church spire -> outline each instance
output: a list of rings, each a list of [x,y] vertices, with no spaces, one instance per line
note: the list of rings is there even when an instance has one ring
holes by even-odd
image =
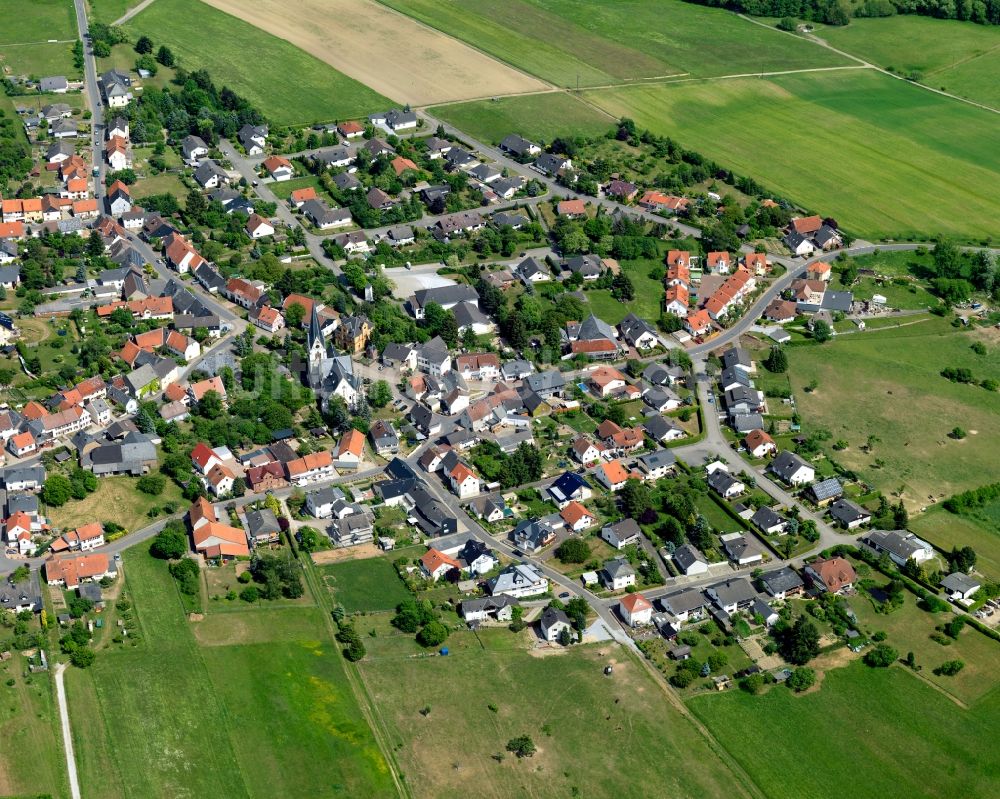
[[[325,357],[327,353],[327,348],[316,308],[315,302],[312,308],[307,341],[311,360]]]

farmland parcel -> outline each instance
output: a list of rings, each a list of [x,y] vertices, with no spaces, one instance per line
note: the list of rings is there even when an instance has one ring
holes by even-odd
[[[321,611],[315,607],[253,608],[218,614],[233,624],[219,623],[209,607],[208,620],[215,622],[195,638],[165,563],[152,560],[142,548],[125,554],[126,585],[139,617],[142,640],[133,648],[102,650],[90,671],[71,671],[68,692],[84,795],[103,797],[165,797],[384,796],[394,792],[388,769],[346,681],[341,657],[323,625]],[[240,633],[227,639],[230,625]]]
[[[126,29],[134,39],[143,34],[152,38],[158,48],[163,43],[171,48],[185,69],[206,68],[219,86],[228,86],[248,99],[277,124],[291,124],[359,117],[386,108],[389,101],[368,87],[338,72],[327,64],[277,37],[195,0],[157,0],[127,23]]]
[[[850,63],[845,58],[806,41],[786,37],[721,10],[683,3],[677,0],[519,0],[497,3],[486,0],[382,0],[385,4],[559,86],[571,88],[623,83],[681,75],[712,76],[740,73],[835,66]],[[711,46],[706,46],[705,31],[711,30]]]
[[[985,189],[1000,180],[1000,128],[994,115],[867,69],[780,76],[763,80],[742,79],[677,85],[641,86],[585,93],[588,100],[614,115],[633,117],[639,126],[676,138],[679,142],[814,209],[837,219],[842,226],[862,237],[923,237],[935,232],[978,240],[1000,233],[1000,195]]]
[[[233,0],[205,0],[211,5],[240,18],[289,42],[373,89],[397,101],[421,105],[544,89],[544,84],[465,45],[368,0],[340,0],[336,4],[315,0],[298,0],[292,9],[283,0],[264,0],[251,4]]]
[[[814,799],[838,799],[848,794],[853,799],[879,799],[908,796],[994,796],[1000,769],[992,753],[992,732],[1000,721],[1000,692],[994,691],[967,711],[899,666],[873,670],[859,663],[828,672],[819,690],[799,697],[783,687],[775,687],[763,696],[751,696],[741,691],[692,699],[689,706],[749,772],[767,796],[808,796]],[[761,739],[747,730],[766,730],[766,754],[761,753]]]
[[[905,76],[910,76],[927,85],[1000,109],[1000,27],[926,17],[905,15],[884,18],[856,19],[846,26],[825,28],[819,35],[835,47]]]

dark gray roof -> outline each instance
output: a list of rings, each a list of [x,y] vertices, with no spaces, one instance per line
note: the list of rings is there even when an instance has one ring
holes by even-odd
[[[833,311],[840,311],[846,313],[850,312],[853,301],[853,293],[846,291],[832,291],[828,290],[824,293],[821,305],[822,310]]]
[[[540,623],[542,629],[546,631],[558,624],[563,624],[571,626],[571,621],[564,611],[550,607],[546,607],[541,616]]]
[[[802,578],[795,570],[786,566],[774,570],[763,573],[759,578],[762,585],[769,594],[774,595],[800,588],[804,585]]]
[[[856,504],[846,499],[841,498],[835,501],[830,508],[830,514],[832,518],[846,525],[849,525],[864,519],[871,519],[871,514]]]
[[[450,286],[444,286],[427,289],[416,290],[413,295],[417,305],[423,307],[432,302],[444,305],[453,305],[465,301],[478,302],[479,298],[478,292],[469,284],[457,284]]]
[[[780,524],[786,523],[786,519],[767,506],[760,506],[751,519],[752,523],[765,531]]]
[[[251,537],[255,537],[280,532],[280,527],[277,519],[273,511],[267,508],[251,511],[246,514],[247,530]]]
[[[775,458],[770,465],[770,469],[776,474],[784,480],[788,481],[800,468],[804,467],[812,469],[812,465],[807,462],[795,453],[788,450],[782,450]]]
[[[561,390],[565,385],[565,379],[561,372],[554,370],[547,371],[528,375],[525,379],[525,383],[535,392],[541,394]]]
[[[673,555],[673,559],[682,570],[686,572],[691,566],[698,562],[707,563],[706,558],[697,548],[690,544],[683,544],[675,549]]]
[[[688,588],[669,594],[660,598],[660,603],[666,612],[678,615],[704,607],[709,603],[700,589]]]
[[[734,603],[742,603],[749,602],[758,595],[749,580],[742,578],[733,578],[710,586],[706,590],[714,591],[720,604],[724,606]]]
[[[659,449],[652,452],[644,454],[639,457],[639,461],[651,470],[659,468],[673,466],[676,462],[676,457],[671,449]]]

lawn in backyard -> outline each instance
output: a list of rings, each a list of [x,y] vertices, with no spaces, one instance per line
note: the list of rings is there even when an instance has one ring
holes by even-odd
[[[917,796],[995,796],[1000,784],[1000,764],[994,755],[994,733],[1000,723],[1000,692],[994,691],[968,711],[899,666],[874,670],[856,661],[848,666],[827,671],[819,689],[800,696],[779,685],[755,697],[739,690],[692,698],[688,706],[754,779],[764,795],[838,799],[847,793],[854,799]]]
[[[848,63],[847,59],[807,41],[788,38],[724,11],[672,0],[510,0],[502,5],[483,0],[380,0],[385,4],[468,43],[503,61],[564,88],[595,86],[677,75],[709,76],[749,72],[834,66]],[[712,30],[712,47],[704,47],[704,30]]]
[[[382,556],[357,560],[349,560],[317,568],[324,584],[332,590],[334,603],[342,605],[348,613],[392,610],[401,602],[412,596],[398,576],[390,560]]]
[[[584,97],[615,116],[632,116],[639,126],[666,135],[741,174],[751,175],[767,187],[817,212],[834,217],[847,230],[864,238],[927,238],[939,233],[977,241],[1000,232],[1000,194],[982,190],[1000,180],[1000,129],[994,115],[870,70],[855,70],[676,85],[640,86],[584,93]],[[804,162],[822,162],[822,170],[801,169]]]
[[[154,522],[146,515],[151,507],[162,507],[168,503],[173,503],[179,507],[183,504],[181,490],[172,481],[168,480],[162,493],[155,497],[138,491],[136,478],[124,476],[100,478],[97,490],[81,500],[70,500],[62,507],[46,507],[46,514],[55,528],[71,529],[95,521],[114,521],[132,533]]]
[[[882,18],[852,19],[850,25],[824,28],[818,35],[837,48],[905,76],[912,76],[922,83],[996,108],[1000,107],[1000,83],[996,79],[1000,71],[1000,31],[994,26],[914,15],[899,15]]]
[[[590,309],[595,315],[611,324],[618,324],[628,313],[632,313],[655,324],[661,315],[664,289],[662,280],[650,276],[651,271],[658,268],[662,273],[663,263],[661,259],[641,259],[633,261],[624,261],[620,263],[623,273],[627,274],[632,282],[635,290],[634,299],[624,302],[613,297],[609,289],[596,289],[584,292]]]
[[[821,346],[788,347],[789,375],[806,430],[824,429],[831,433],[830,443],[843,439],[849,444],[846,450],[827,453],[835,460],[858,473],[861,478],[889,495],[900,491],[907,506],[915,510],[943,497],[987,483],[1000,467],[1000,452],[992,435],[1000,409],[1000,394],[974,385],[950,382],[939,374],[946,367],[969,368],[977,379],[1000,379],[1000,340],[992,330],[972,331],[956,330],[947,319],[929,316],[912,325],[840,336]],[[970,346],[978,340],[987,344],[986,355],[977,355]],[[957,425],[969,433],[958,441],[948,435]],[[875,437],[872,452],[862,451],[871,435]],[[801,389],[816,380],[817,388],[809,393]]]
[[[904,593],[904,605],[888,614],[876,613],[875,605],[864,591],[850,599],[850,605],[855,612],[862,631],[869,635],[880,630],[887,634],[887,643],[899,652],[902,658],[912,651],[917,664],[922,667],[920,675],[965,703],[972,706],[997,686],[998,678],[995,668],[996,660],[1000,653],[1000,643],[966,625],[955,641],[946,636],[942,639],[951,643],[945,646],[931,638],[936,626],[944,624],[956,617],[950,612],[932,614],[917,607],[917,598],[909,592]],[[937,676],[932,671],[944,662],[957,659],[964,662],[964,669],[954,676]],[[883,587],[888,581],[877,575],[876,583]]]
[[[145,543],[124,554],[128,595],[135,607],[141,633],[136,647],[100,651],[91,670],[71,673],[68,695],[84,795],[102,797],[134,796],[149,797],[204,796],[232,797],[392,795],[392,780],[347,682],[341,655],[316,607],[268,609],[221,616],[241,625],[239,636],[201,646],[192,629],[212,619],[212,604],[205,622],[188,622],[166,564],[149,557]]]
[[[273,182],[269,184],[269,188],[278,199],[287,200],[293,191],[310,187],[315,189],[320,196],[326,195],[322,188],[318,177],[314,175],[309,175],[281,182]]]
[[[146,33],[157,45],[168,45],[177,57],[180,65],[189,70],[205,68],[219,87],[227,86],[245,97],[276,124],[292,124],[360,117],[389,106],[388,100],[289,43],[196,0],[157,0],[124,25],[133,38]]]
[[[580,796],[739,796],[737,779],[639,662],[614,644],[580,646],[541,657],[508,645],[518,639],[506,629],[481,631],[478,638],[471,632],[454,633],[447,643],[452,650],[448,657],[408,658],[409,648],[361,662],[361,672],[413,795],[441,798],[475,795],[497,798],[514,796],[551,797]],[[525,762],[504,751],[507,741],[518,735],[530,735],[539,751]],[[601,673],[608,663],[615,663],[611,678]]]
[[[612,129],[615,119],[570,94],[555,92],[543,94],[473,101],[430,108],[430,113],[478,139],[487,143],[497,144],[508,134],[514,132],[538,142],[549,142],[559,136],[600,136]]]

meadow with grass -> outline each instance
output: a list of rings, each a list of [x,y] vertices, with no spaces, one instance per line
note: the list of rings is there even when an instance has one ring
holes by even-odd
[[[351,560],[330,565],[316,567],[322,581],[333,593],[333,601],[343,607],[347,613],[387,611],[393,610],[398,604],[412,596],[400,579],[388,556]]]
[[[846,229],[861,237],[919,238],[939,233],[977,241],[1000,232],[1000,194],[983,190],[1000,180],[1000,129],[994,115],[867,69],[678,85],[642,86],[584,93],[587,100],[616,116],[631,116],[640,127],[666,135],[741,174],[745,174],[817,212],[834,217]]]
[[[174,52],[180,65],[189,70],[205,68],[219,87],[227,86],[245,97],[275,123],[285,125],[361,117],[391,105],[389,100],[287,42],[196,0],[157,0],[125,24],[125,29],[133,40],[144,34],[150,37],[157,47],[167,45]]]
[[[895,328],[841,335],[824,345],[787,348],[790,378],[802,419],[808,430],[824,429],[831,434],[827,447],[843,439],[848,447],[829,455],[887,495],[900,495],[908,507],[914,510],[950,495],[982,484],[1000,468],[1000,454],[991,435],[1000,409],[1000,393],[976,385],[951,382],[940,374],[945,367],[969,368],[978,379],[1000,379],[1000,342],[992,331],[967,331],[956,329],[947,318],[924,316]],[[959,440],[948,435],[958,425],[968,434]],[[977,341],[987,341],[984,356],[972,348]],[[815,391],[803,390],[815,380]]]
[[[73,0],[33,0],[30,13],[25,13],[23,0],[0,0],[0,66],[9,70],[10,74],[35,76],[39,78],[58,74],[73,78],[79,77],[80,71],[75,68],[72,53],[72,43],[78,37]]]
[[[143,544],[124,555],[127,594],[135,606],[140,632],[136,645],[100,651],[92,669],[71,672],[68,694],[84,794],[99,797],[152,797],[203,796],[234,797],[391,795],[393,788],[388,769],[347,681],[342,659],[317,607],[283,607],[273,611],[263,604],[215,620],[210,602],[205,620],[213,619],[213,626],[194,634],[199,622],[186,619],[177,589],[164,562],[152,559]],[[229,620],[240,629],[238,637],[231,634]]]
[[[542,94],[484,100],[440,106],[429,109],[431,114],[486,143],[496,144],[513,131],[537,142],[549,142],[560,136],[599,136],[608,132],[615,123],[614,117],[578,99],[573,95],[560,92],[551,92]]]
[[[387,646],[360,664],[362,678],[385,725],[407,783],[417,796],[458,797],[474,795],[498,799],[517,795],[537,797],[594,796],[739,796],[747,793],[741,782],[643,666],[615,644],[579,646],[538,656],[525,650],[526,640],[503,628],[452,634],[449,657],[407,658],[408,648]],[[539,751],[524,761],[505,751],[506,742],[519,735],[529,735]],[[602,673],[606,664],[615,665],[610,678]]]
[[[992,579],[1000,580],[1000,502],[992,502],[967,514],[955,514],[938,505],[916,515],[911,515],[910,528],[918,535],[944,551],[970,546],[977,552],[977,571]]]
[[[997,27],[921,16],[899,15],[885,18],[853,19],[848,26],[824,28],[818,35],[837,48],[906,77],[910,77],[925,84],[1000,109],[1000,31]]]
[[[816,799],[838,799],[846,795],[859,799],[911,796],[993,795],[1000,778],[1000,764],[992,754],[994,732],[1000,722],[1000,692],[993,691],[972,708],[964,709],[900,665],[877,670],[858,663],[826,672],[819,689],[800,696],[779,685],[756,697],[739,690],[693,698],[688,705],[752,777],[766,796],[807,796]]]
[[[384,4],[489,53],[494,57],[563,88],[586,87],[689,75],[701,77],[752,72],[834,66],[849,63],[843,57],[806,41],[788,38],[725,11],[671,0],[619,0],[613,3],[596,0],[514,0],[501,4],[480,0],[381,0]],[[705,47],[704,31],[712,30],[712,46]]]

